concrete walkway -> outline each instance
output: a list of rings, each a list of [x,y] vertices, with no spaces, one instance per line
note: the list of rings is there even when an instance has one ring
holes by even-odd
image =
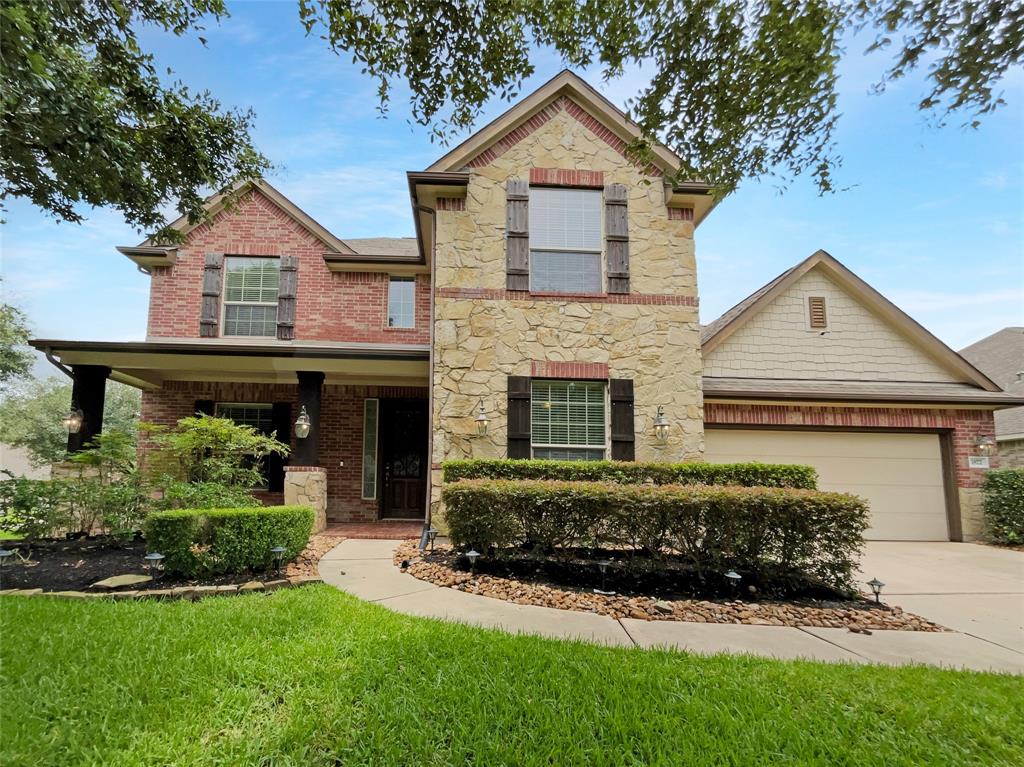
[[[576,638],[607,645],[648,648],[665,647],[706,654],[741,653],[777,658],[900,665],[914,663],[1024,674],[1024,654],[970,634],[876,631],[870,637],[838,629],[801,628],[615,619],[594,614],[512,603],[440,587],[402,573],[392,563],[392,554],[399,540],[345,540],[320,560],[319,569],[323,580],[360,598],[405,614],[449,620],[510,631],[559,638]]]

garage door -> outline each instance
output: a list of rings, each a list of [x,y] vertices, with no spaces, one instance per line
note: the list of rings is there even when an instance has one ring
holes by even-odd
[[[948,540],[941,454],[938,435],[886,433],[789,431],[721,429],[708,427],[706,433],[706,459],[711,462],[759,461],[769,463],[789,463],[808,464],[818,469],[820,489],[853,493],[867,499],[871,510],[871,526],[865,537],[876,540]]]

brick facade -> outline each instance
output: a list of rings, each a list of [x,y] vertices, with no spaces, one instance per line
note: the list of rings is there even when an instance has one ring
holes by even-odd
[[[372,521],[379,518],[379,504],[377,500],[365,500],[361,498],[362,483],[363,402],[368,398],[427,398],[427,388],[383,386],[346,386],[326,385],[323,389],[320,420],[320,465],[326,470],[328,493],[327,517],[331,522]],[[142,398],[141,421],[171,426],[180,419],[194,414],[196,401],[262,403],[291,402],[294,419],[298,412],[297,386],[283,384],[168,382],[160,390],[144,392]],[[284,502],[282,493],[258,492],[257,496],[265,503],[278,504]],[[287,438],[294,451],[296,439],[290,432]],[[149,446],[144,443],[141,447],[143,454]]]
[[[975,441],[980,436],[991,436],[994,432],[993,412],[985,410],[901,408],[802,406],[727,404],[710,402],[705,404],[705,424],[745,424],[763,426],[805,426],[867,428],[919,429],[951,432],[952,437],[957,487],[962,488],[979,488],[984,479],[985,470],[969,469],[968,456],[976,454]],[[998,467],[998,458],[994,455],[991,460],[994,468]]]
[[[292,255],[299,258],[297,290],[295,339],[302,341],[316,341],[421,344],[429,343],[430,284],[428,275],[416,276],[416,326],[411,329],[387,328],[388,273],[330,272],[324,261],[325,245],[257,190],[251,190],[230,213],[221,212],[210,222],[194,229],[178,252],[174,266],[153,269],[147,333],[149,337],[198,338],[204,253],[217,252],[227,255],[270,256]]]

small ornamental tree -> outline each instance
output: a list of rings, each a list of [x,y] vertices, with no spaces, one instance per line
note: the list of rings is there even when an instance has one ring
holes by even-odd
[[[262,464],[271,454],[288,455],[289,447],[275,438],[275,434],[265,435],[250,426],[237,424],[229,419],[203,415],[181,419],[175,428],[167,430],[149,425],[144,427],[156,449],[147,459],[147,471],[164,495],[163,508],[202,508],[255,505],[248,491],[264,483]]]

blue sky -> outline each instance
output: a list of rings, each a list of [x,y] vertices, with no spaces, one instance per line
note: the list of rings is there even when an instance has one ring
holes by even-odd
[[[799,179],[781,195],[769,184],[749,182],[718,206],[696,233],[702,320],[706,322],[819,247],[829,251],[955,349],[1007,325],[1024,322],[1024,78],[1018,70],[1003,83],[1010,104],[975,131],[934,127],[913,107],[924,90],[920,79],[900,83],[879,97],[868,92],[887,59],[860,55],[868,40],[850,40],[840,79],[842,117],[837,140],[845,161],[837,180],[850,191],[819,198],[809,179]],[[445,150],[429,142],[426,130],[408,124],[403,91],[397,90],[388,120],[377,116],[375,85],[345,58],[332,55],[318,38],[304,36],[294,2],[232,4],[232,17],[207,31],[208,46],[148,31],[142,38],[159,60],[193,89],[208,88],[227,105],[253,108],[257,114],[255,142],[277,167],[269,180],[339,237],[404,236],[413,234],[404,171],[423,169]],[[1,237],[5,299],[21,305],[29,314],[36,336],[72,339],[129,340],[145,337],[148,279],[113,248],[143,239],[110,210],[93,210],[83,225],[59,224],[18,200],[11,205]],[[619,106],[643,84],[643,71],[633,71],[604,87],[596,70],[581,73]],[[563,67],[557,57],[541,50],[535,57],[537,71],[525,90],[539,86]],[[508,107],[497,101],[489,106],[480,125]]]

